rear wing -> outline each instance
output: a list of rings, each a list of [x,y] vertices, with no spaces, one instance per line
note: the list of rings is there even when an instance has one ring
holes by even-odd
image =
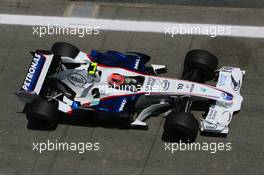
[[[245,74],[245,71],[244,71],[239,68],[227,67],[222,67],[219,71],[219,75],[218,82],[216,86],[218,88],[231,93],[233,96],[233,100],[232,104],[225,104],[220,102],[216,102],[215,104],[210,106],[209,111],[206,117],[206,118],[201,121],[201,130],[203,131],[220,133],[227,134],[229,130],[228,126],[232,120],[233,114],[235,111],[239,111],[241,107],[241,104],[243,100],[243,98],[240,93],[240,91],[242,84],[243,78]]]
[[[16,94],[22,102],[28,102],[30,101],[40,93],[42,87],[47,74],[53,58],[53,53],[48,51],[44,51],[39,50],[30,53],[33,55],[33,58],[23,83],[21,87],[20,91],[16,92]]]

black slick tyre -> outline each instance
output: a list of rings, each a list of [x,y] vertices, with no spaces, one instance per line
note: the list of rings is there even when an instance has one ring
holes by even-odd
[[[75,46],[71,44],[64,42],[56,42],[58,43],[54,43],[51,49],[51,50],[55,55],[59,56],[63,56],[67,57],[74,58],[79,54],[80,50]]]
[[[26,116],[29,122],[36,122],[41,123],[49,129],[49,130],[52,129],[56,128],[59,118],[59,112],[56,104],[51,103],[43,100],[41,99],[36,99],[38,100],[34,100],[32,103],[28,104],[26,111]]]
[[[164,125],[164,132],[167,134],[171,135],[172,137],[176,137],[180,140],[186,142],[191,142],[195,141],[199,128],[199,124],[197,120],[194,118],[193,114],[189,114],[181,112],[177,113],[176,112],[172,112],[171,114],[167,116]]]
[[[187,78],[183,78],[189,75],[190,79],[189,77],[190,80],[203,81],[209,81],[213,79],[214,79],[215,73],[216,68],[217,70],[218,64],[218,60],[216,56],[209,52],[204,50],[190,50],[186,55],[184,63],[184,70],[182,76],[183,79],[189,79]]]

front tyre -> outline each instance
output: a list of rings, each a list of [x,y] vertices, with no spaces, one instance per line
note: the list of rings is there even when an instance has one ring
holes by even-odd
[[[209,81],[215,78],[215,72],[218,66],[218,60],[216,56],[209,52],[204,50],[190,50],[186,55],[184,63],[184,69],[182,75],[182,79],[185,79],[193,81],[200,82]]]
[[[41,126],[45,126],[45,129],[50,130],[54,130],[57,126],[59,119],[59,112],[56,104],[51,103],[43,100],[41,99],[36,99],[38,100],[34,100],[32,103],[28,104],[26,114],[27,112],[26,116],[29,122],[34,123],[38,123],[43,125]]]
[[[189,114],[181,112],[177,113],[176,112],[172,112],[171,114],[166,117],[166,120],[164,124],[164,132],[166,135],[170,135],[171,138],[169,139],[175,140],[175,138],[184,142],[194,142],[196,138],[199,128],[199,124],[197,120],[195,119],[193,114]]]

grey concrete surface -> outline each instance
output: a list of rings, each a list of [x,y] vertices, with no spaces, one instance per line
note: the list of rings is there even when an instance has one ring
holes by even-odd
[[[165,174],[169,175],[212,174],[220,175],[225,174],[237,174],[246,175],[251,174],[260,175],[264,173],[263,152],[264,134],[264,121],[263,117],[264,95],[263,91],[264,61],[264,40],[258,39],[219,37],[213,38],[201,36],[179,36],[171,38],[162,34],[101,31],[101,35],[82,38],[75,36],[56,35],[43,37],[33,36],[31,27],[11,26],[0,25],[0,112],[0,174],[7,175],[40,175],[64,174],[115,175],[131,174],[140,175],[155,175]],[[30,51],[37,49],[49,49],[53,43],[59,41],[69,42],[88,52],[92,49],[110,49],[122,51],[138,51],[151,55],[153,64],[168,64],[168,72],[166,76],[177,77],[181,73],[183,60],[187,51],[193,49],[204,49],[212,52],[219,57],[220,66],[225,65],[237,66],[246,70],[246,75],[241,92],[244,97],[244,102],[241,111],[233,117],[229,135],[225,138],[198,136],[197,142],[211,143],[215,142],[232,143],[232,150],[213,154],[208,151],[178,151],[172,154],[164,150],[164,143],[161,139],[163,130],[163,117],[154,117],[147,121],[149,125],[149,131],[141,130],[123,129],[115,125],[107,125],[101,120],[81,120],[80,125],[75,123],[67,124],[60,124],[55,131],[40,131],[27,129],[27,121],[24,114],[22,114],[23,104],[15,97],[14,93],[21,85],[31,59]],[[49,139],[50,141],[71,142],[100,142],[100,150],[80,154],[76,152],[62,151],[47,151],[41,154],[33,150],[32,142],[45,142]],[[151,18],[151,13],[156,14],[152,17],[166,19],[168,15],[159,14],[150,8],[148,12],[134,14],[134,11],[142,11],[136,8],[127,10],[120,8],[109,8],[103,12],[112,18],[120,18],[124,17],[138,19],[145,17]],[[22,8],[21,13],[46,14],[45,8],[31,5],[24,10]],[[50,6],[50,15],[62,15],[64,9],[62,8],[53,13],[51,9],[56,7]],[[248,19],[249,23],[254,23],[254,20],[259,20],[256,14],[252,13],[255,17]],[[17,12],[15,7],[8,12]],[[174,21],[173,15],[169,18]],[[244,19],[238,21],[243,23]],[[243,13],[238,10],[238,14]]]
[[[165,5],[133,3],[103,3],[76,1],[78,2],[69,2],[65,1],[59,2],[38,2],[34,1],[32,2],[0,2],[0,13],[5,14],[19,14],[30,15],[53,16],[91,17],[101,19],[111,19],[132,20],[151,21],[193,23],[218,24],[256,26],[264,26],[264,13],[263,9],[245,8],[215,7],[207,7],[203,6],[199,7],[193,6],[178,6],[165,4]]]
[[[253,0],[217,0],[219,1],[211,0],[81,0],[85,2],[107,3],[128,3],[133,4],[137,3],[142,4],[158,4],[159,6],[166,5],[179,5],[196,6],[215,7],[227,7],[244,8],[248,8],[263,9],[264,7],[264,3],[263,1]],[[7,2],[22,3],[26,2],[33,3],[35,2],[40,3],[58,3],[74,1],[74,2],[79,0],[40,0],[36,1],[32,0],[0,0],[0,2]]]
[[[155,4],[159,4],[164,5],[162,4],[181,5],[201,6],[220,7],[234,7],[253,8],[264,8],[264,3],[263,1],[251,0],[217,0],[219,1],[211,0],[88,0],[86,1],[104,2],[108,2],[134,3],[144,3]]]

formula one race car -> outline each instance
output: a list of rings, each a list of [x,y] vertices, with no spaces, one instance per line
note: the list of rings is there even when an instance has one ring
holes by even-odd
[[[234,112],[240,110],[243,98],[240,94],[240,90],[245,72],[239,68],[231,67],[223,67],[217,71],[218,63],[217,58],[212,54],[206,51],[200,50],[193,50],[188,52],[185,59],[183,72],[180,79],[167,78],[157,76],[158,74],[166,72],[166,66],[162,65],[155,65],[147,66],[146,64],[151,58],[147,55],[135,52],[122,53],[115,51],[101,51],[93,50],[88,54],[84,53],[74,46],[70,44],[62,42],[58,42],[53,45],[50,51],[44,50],[37,50],[32,53],[33,59],[20,91],[16,93],[20,100],[26,103],[26,112],[28,121],[37,120],[48,126],[57,126],[59,118],[59,112],[67,113],[69,117],[77,111],[87,111],[95,113],[125,117],[131,120],[131,126],[148,126],[144,121],[150,116],[160,114],[165,114],[166,120],[164,126],[164,132],[176,135],[180,133],[190,140],[194,140],[200,127],[201,131],[208,132],[227,134],[229,130],[228,126],[231,121]],[[210,106],[206,116],[199,123],[191,112],[193,102],[209,102]],[[216,86],[204,84],[205,81],[216,80],[217,82]]]

